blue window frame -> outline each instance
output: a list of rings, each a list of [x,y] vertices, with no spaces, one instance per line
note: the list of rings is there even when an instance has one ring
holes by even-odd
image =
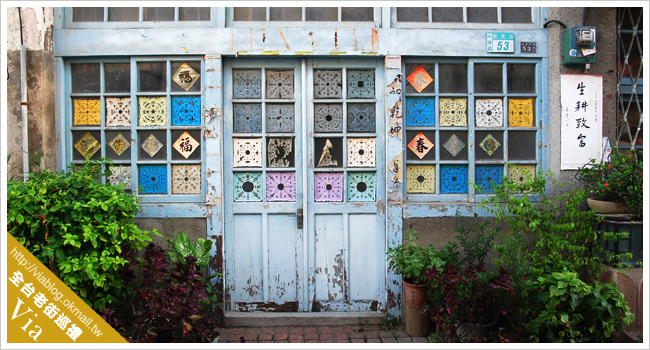
[[[451,59],[437,59],[409,58],[404,60],[403,70],[405,78],[403,82],[405,123],[403,136],[406,173],[404,191],[408,202],[479,202],[493,191],[491,183],[500,184],[503,175],[515,181],[524,181],[538,172],[547,170],[548,160],[544,158],[543,145],[546,139],[542,132],[542,126],[547,115],[544,111],[542,83],[542,63],[540,59],[467,58]],[[474,183],[481,189],[474,189]]]
[[[78,59],[68,60],[65,65],[66,97],[66,133],[65,151],[68,164],[80,164],[87,159],[110,158],[113,162],[110,176],[106,176],[101,180],[112,183],[124,183],[126,189],[131,190],[145,202],[202,202],[205,195],[204,176],[204,154],[202,112],[204,83],[202,77],[204,71],[203,62],[200,57],[166,58],[135,58],[82,60]]]

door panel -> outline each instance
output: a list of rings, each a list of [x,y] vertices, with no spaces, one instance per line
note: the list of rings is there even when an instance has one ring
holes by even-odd
[[[236,311],[375,311],[385,305],[385,190],[385,127],[380,116],[384,114],[383,93],[384,82],[382,60],[308,59],[235,59],[224,62],[224,174],[226,294],[226,309]],[[299,211],[304,216],[304,225],[298,225]]]

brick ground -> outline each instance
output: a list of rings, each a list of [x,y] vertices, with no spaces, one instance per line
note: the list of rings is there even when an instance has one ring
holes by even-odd
[[[339,327],[276,327],[254,328],[225,328],[219,329],[220,334],[218,342],[223,343],[238,343],[242,342],[253,343],[297,343],[393,343],[428,343],[427,337],[411,337],[404,330],[403,325],[389,330],[383,330],[376,326],[341,326]]]

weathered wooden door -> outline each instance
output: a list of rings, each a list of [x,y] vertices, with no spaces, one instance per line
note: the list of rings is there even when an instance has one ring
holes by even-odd
[[[383,98],[383,71],[378,68],[378,60],[300,59],[231,59],[224,65],[224,165],[226,296],[226,309],[237,311],[375,311],[385,303],[385,194],[384,149]]]

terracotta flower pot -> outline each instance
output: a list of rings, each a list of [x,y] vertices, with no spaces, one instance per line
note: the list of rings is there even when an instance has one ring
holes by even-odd
[[[599,214],[622,214],[627,212],[627,208],[624,204],[617,202],[613,202],[597,200],[589,198],[588,197],[587,202],[588,206]]]
[[[403,281],[404,287],[405,301],[406,305],[408,305],[414,308],[420,308],[423,306],[426,299],[426,285],[422,284],[413,284]]]

